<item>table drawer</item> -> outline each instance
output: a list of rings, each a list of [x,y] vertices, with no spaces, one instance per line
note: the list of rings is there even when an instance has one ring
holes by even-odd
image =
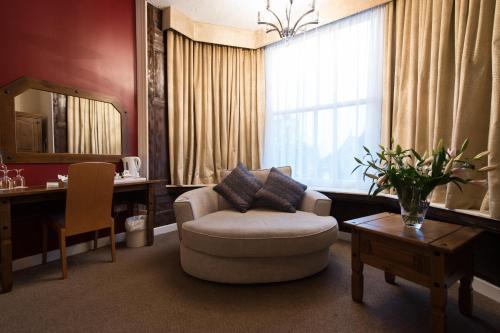
[[[431,262],[430,253],[420,247],[390,239],[378,237],[374,235],[367,235],[362,233],[360,239],[361,260],[365,263],[383,270],[421,284],[430,285],[431,267]]]

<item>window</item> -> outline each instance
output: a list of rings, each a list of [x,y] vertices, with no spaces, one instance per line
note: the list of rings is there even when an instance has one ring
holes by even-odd
[[[353,157],[363,155],[363,145],[374,149],[380,141],[383,55],[383,7],[373,9],[297,36],[288,42],[283,41],[266,48],[266,126],[264,150],[264,163],[265,167],[291,165],[294,178],[310,186],[316,186],[352,189],[364,189],[369,183],[364,184],[360,173],[350,174],[355,165]]]

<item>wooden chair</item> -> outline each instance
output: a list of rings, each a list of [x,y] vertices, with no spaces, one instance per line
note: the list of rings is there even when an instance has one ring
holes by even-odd
[[[97,249],[97,243],[98,231],[110,227],[111,254],[111,258],[114,263],[115,259],[115,243],[114,220],[111,216],[112,210],[112,205],[115,165],[108,163],[79,163],[70,165],[69,170],[68,184],[66,202],[65,219],[62,221],[52,221],[43,224],[43,263],[47,262],[47,226],[51,227],[57,231],[59,241],[61,262],[61,267],[63,275],[63,279],[67,279],[66,237],[94,231],[94,249]]]

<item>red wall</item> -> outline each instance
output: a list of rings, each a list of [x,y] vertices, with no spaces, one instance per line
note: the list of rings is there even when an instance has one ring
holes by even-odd
[[[28,76],[116,97],[128,113],[128,122],[127,155],[137,155],[137,125],[135,63],[135,11],[134,0],[36,0],[8,1],[0,0],[0,87],[22,76]],[[23,168],[28,185],[44,184],[47,179],[55,179],[58,173],[67,173],[67,164],[11,164],[8,168]]]

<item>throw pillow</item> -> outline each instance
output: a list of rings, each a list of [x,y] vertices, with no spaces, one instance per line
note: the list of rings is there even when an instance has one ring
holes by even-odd
[[[258,201],[258,205],[263,205],[277,210],[294,213],[299,205],[307,186],[298,182],[281,172],[276,168],[272,168],[266,182],[262,188],[257,192],[256,196]]]
[[[243,164],[239,163],[237,167],[232,170],[230,174],[225,177],[222,182],[215,186],[213,189],[225,199],[236,209],[243,213],[247,211],[255,199],[256,192],[262,187],[262,183],[253,175],[251,174]]]

